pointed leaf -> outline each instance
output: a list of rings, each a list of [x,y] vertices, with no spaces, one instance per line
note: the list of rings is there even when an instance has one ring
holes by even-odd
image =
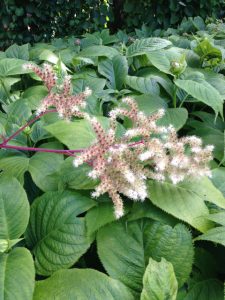
[[[178,286],[175,274],[174,273],[173,265],[169,262],[162,258],[161,262],[157,262],[150,258],[149,263],[145,271],[143,279],[143,289],[141,295],[141,300],[163,300],[167,299],[172,300],[176,300]]]
[[[209,212],[207,207],[203,201],[206,200],[205,195],[207,195],[207,184],[205,187],[205,191],[204,195],[202,194],[203,188],[198,194],[198,189],[196,192],[194,187],[202,184],[200,180],[196,182],[192,181],[186,183],[175,185],[171,183],[167,182],[162,183],[158,182],[149,181],[148,185],[149,187],[149,197],[154,204],[166,212],[171,214],[177,218],[182,220],[188,223],[199,230],[203,232],[207,231],[212,226],[211,222],[207,219]]]
[[[215,88],[205,81],[201,82],[199,82],[192,80],[185,80],[177,79],[176,81],[175,79],[175,84],[180,88],[187,92],[187,93],[201,102],[202,102],[209,106],[214,110],[216,114],[220,113],[222,117],[223,115],[223,98]]]

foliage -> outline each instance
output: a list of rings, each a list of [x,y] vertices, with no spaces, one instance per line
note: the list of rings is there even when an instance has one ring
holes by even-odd
[[[225,210],[224,187],[225,165],[223,104],[225,97],[224,56],[225,32],[223,24],[206,25],[194,35],[182,35],[182,24],[177,30],[163,33],[164,37],[143,37],[143,30],[136,33],[134,42],[123,31],[111,36],[108,30],[86,35],[75,46],[73,38],[55,39],[50,43],[19,46],[15,44],[0,54],[0,135],[0,298],[9,300],[17,298],[22,300],[47,299],[142,299],[223,300],[225,227],[224,218]],[[165,109],[165,116],[156,124],[167,127],[172,124],[181,138],[195,134],[202,139],[204,145],[213,144],[215,148],[211,164],[212,176],[186,180],[175,185],[169,181],[161,182],[148,180],[148,195],[144,202],[135,202],[122,195],[124,206],[124,216],[116,221],[110,197],[106,194],[96,199],[91,198],[91,194],[100,181],[86,176],[93,169],[90,162],[76,168],[71,164],[79,149],[92,146],[96,139],[95,133],[87,119],[72,117],[70,121],[61,119],[53,106],[46,111],[36,114],[48,92],[40,78],[32,70],[22,67],[28,62],[41,66],[46,62],[51,64],[59,82],[59,90],[53,92],[57,96],[65,76],[71,75],[72,91],[74,98],[91,88],[93,94],[86,99],[87,105],[83,112],[98,120],[106,131],[109,127],[109,112],[113,109],[125,109],[125,105],[121,100],[126,96],[134,98],[140,110],[150,117],[161,108]],[[117,121],[117,136],[122,136],[132,125],[129,117],[121,116]]]
[[[115,32],[121,29],[130,32],[137,31],[143,25],[143,34],[147,35],[152,34],[155,29],[158,33],[162,29],[173,28],[182,22],[182,18],[201,16],[204,20],[206,17],[217,18],[224,17],[225,5],[223,0],[212,0],[208,1],[188,0],[179,1],[173,0],[162,0],[158,1],[148,0],[119,0],[115,1],[101,0],[70,1],[56,0],[41,1],[35,0],[28,0],[24,1],[16,0],[3,0],[0,9],[1,18],[0,23],[0,49],[8,46],[16,42],[18,44],[39,42],[40,41],[49,41],[54,37],[60,38],[73,35],[77,37],[82,34],[88,33],[108,27],[111,31]],[[185,26],[189,30],[195,31],[202,22],[192,22],[188,24],[184,21]],[[73,39],[70,44],[74,44]],[[79,43],[78,39],[75,43]]]

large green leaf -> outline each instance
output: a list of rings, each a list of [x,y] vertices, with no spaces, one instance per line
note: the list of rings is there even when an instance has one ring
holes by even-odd
[[[60,179],[66,187],[70,189],[81,190],[87,190],[94,189],[98,182],[97,180],[94,180],[88,176],[88,174],[91,170],[92,169],[88,164],[84,164],[76,168],[74,167],[73,162],[74,158],[68,157],[63,163],[60,170],[59,177]]]
[[[38,187],[44,191],[53,191],[58,189],[59,177],[59,172],[62,164],[64,160],[62,155],[55,153],[51,153],[37,152],[30,158],[29,167],[30,168],[28,168],[33,180]],[[61,149],[61,145],[57,143],[53,142],[51,143],[47,143],[42,145],[41,147],[45,148],[56,149]]]
[[[147,53],[147,56],[150,61],[152,64],[154,66],[161,71],[165,73],[171,74],[170,68],[171,70],[171,64],[169,59],[166,55],[166,54],[165,50],[160,50],[158,51],[152,51],[151,53]]]
[[[178,130],[183,127],[186,122],[188,118],[188,111],[184,108],[168,108],[166,111],[164,116],[159,120],[157,121],[158,125],[164,126],[168,127],[167,126],[171,125],[177,130]]]
[[[172,97],[173,95],[174,86],[172,82],[167,75],[162,72],[158,71],[156,68],[152,67],[145,67],[147,68],[143,68],[136,73],[136,75],[140,77],[144,77],[150,79],[154,79],[159,85],[163,87],[166,92]]]
[[[143,279],[143,289],[141,295],[141,300],[166,300],[164,299],[172,300],[176,300],[178,286],[175,274],[174,273],[173,265],[169,262],[162,258],[161,262],[157,262],[150,258],[149,263],[146,269]]]
[[[150,94],[148,93],[159,95],[160,92],[159,85],[155,79],[151,78],[140,77],[134,76],[128,76],[130,75],[126,76],[126,79],[125,83],[130,87],[135,90],[145,94]]]
[[[162,108],[166,108],[167,106],[166,102],[160,97],[154,94],[144,94],[138,96],[134,95],[133,97],[138,105],[139,110],[143,111],[146,115],[150,115],[158,110]]]
[[[77,216],[94,206],[95,202],[89,198],[75,192],[63,191],[65,192],[49,192],[38,198],[34,202],[31,207],[31,214],[28,228],[26,232],[26,240],[28,244],[33,250],[35,257],[36,270],[38,274],[49,275],[55,271],[62,268],[67,268],[73,265],[86,251],[90,247],[91,239],[87,237],[84,218],[78,217]]]
[[[11,177],[2,176],[0,180],[0,239],[8,239],[10,240],[19,238],[25,230],[28,222],[29,216],[29,205],[26,194],[23,188],[20,184],[15,178]]]
[[[95,270],[89,269],[73,269],[69,270],[60,270],[55,273],[48,279],[42,281],[38,281],[35,288],[34,296],[33,300],[73,300],[77,299],[82,300],[134,300],[133,296],[128,289],[120,282],[107,276],[104,274]]]
[[[30,253],[27,249],[23,248],[16,248],[9,252],[10,253],[5,253],[0,255],[0,300],[32,300],[33,293],[35,280],[35,273],[33,261],[32,257]]]
[[[73,122],[69,122],[62,120],[49,125],[44,128],[70,149],[80,149],[85,148],[89,146],[96,140],[96,136],[92,127],[90,123],[87,120],[84,119],[80,120],[76,120]],[[106,131],[109,127],[109,119],[105,117],[98,117],[98,120]],[[118,135],[123,131],[123,127],[118,124]]]
[[[224,299],[223,294],[223,285],[219,280],[215,279],[207,279],[196,283],[190,290],[185,298],[182,299],[185,300],[222,300]]]
[[[81,57],[96,57],[100,56],[107,57],[111,58],[119,54],[119,52],[114,48],[106,46],[99,45],[97,46],[91,46],[86,48],[80,52],[79,52],[78,56]]]
[[[25,44],[21,46],[16,45],[18,44],[14,44],[10,46],[5,52],[7,58],[15,58],[25,60],[29,60],[29,57],[28,44]]]
[[[97,236],[97,244],[99,256],[107,272],[114,278],[118,279],[133,290],[135,294],[139,294],[142,289],[142,278],[150,256],[154,259],[159,260],[163,257],[165,258],[173,264],[179,284],[182,285],[188,277],[191,271],[193,256],[193,248],[191,236],[189,232],[184,225],[179,224],[173,228],[167,225],[164,225],[158,222],[151,221],[146,219],[136,221],[111,223],[99,229]]]
[[[127,53],[126,53],[128,57],[131,57],[145,54],[151,51],[154,51],[162,49],[167,47],[171,45],[171,42],[167,40],[159,38],[147,38],[145,39],[137,40],[133,43],[127,48]]]
[[[204,200],[208,200],[206,197],[208,188],[211,189],[211,185],[206,185],[199,180],[194,181],[190,181],[186,183],[182,183],[177,185],[167,182],[162,183],[154,181],[149,181],[148,185],[149,187],[149,197],[154,204],[163,210],[171,214],[177,218],[186,222],[201,231],[204,232],[213,226],[207,218],[209,212],[207,206],[205,205]]]
[[[223,194],[225,197],[225,168],[223,167],[219,168],[217,168],[212,170],[212,177],[211,179],[213,183]]]
[[[220,113],[223,117],[223,99],[222,97],[216,89],[211,85],[205,81],[201,82],[199,82],[192,80],[184,80],[178,79],[174,81],[177,86],[185,91],[193,97],[209,106],[214,110],[216,114]]]
[[[198,236],[195,240],[204,240],[213,242],[217,244],[221,244],[221,245],[225,246],[225,226],[221,226],[219,227],[213,228],[209,230],[205,233],[202,235]]]
[[[30,73],[31,71],[24,68],[24,63],[25,65],[26,61],[20,59],[12,58],[7,58],[0,60],[0,77],[3,77],[16,75],[21,74]]]
[[[122,88],[123,84],[125,81],[126,76],[128,72],[128,65],[127,60],[124,56],[119,55],[115,56],[110,60],[111,59],[103,59],[99,62],[98,67],[98,72],[109,80],[110,84],[110,88],[116,89],[119,90]]]
[[[114,212],[114,210],[112,202],[108,203],[103,203],[97,203],[97,205],[88,211],[85,217],[87,226],[87,230],[89,235],[93,234],[95,232],[105,225],[112,222],[116,220]]]
[[[23,185],[24,179],[24,173],[28,170],[29,160],[30,159],[25,156],[19,155],[14,155],[12,156],[0,158],[0,171],[1,169],[4,173],[5,174],[9,176],[16,177]]]

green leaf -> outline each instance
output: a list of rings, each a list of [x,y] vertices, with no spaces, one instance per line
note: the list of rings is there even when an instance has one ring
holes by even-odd
[[[28,170],[29,162],[29,158],[26,157],[21,155],[14,155],[12,156],[0,158],[0,171],[1,169],[4,173],[6,175],[17,178],[20,183],[23,184],[24,182],[24,173]]]
[[[59,175],[58,173],[64,160],[62,155],[55,153],[51,153],[37,152],[30,158],[29,167],[29,171],[35,184],[42,190],[45,191],[53,191],[58,189]],[[53,142],[51,143],[47,143],[40,146],[44,148],[57,149],[61,149],[61,145],[57,143]]]
[[[60,172],[59,176],[62,181],[69,189],[82,190],[87,190],[94,189],[98,182],[97,180],[94,180],[89,177],[88,174],[91,170],[92,169],[88,164],[84,164],[76,168],[73,165],[73,160],[75,159],[70,157],[65,160],[61,166]]]
[[[27,226],[29,218],[29,205],[26,194],[23,188],[15,178],[11,177],[2,176],[0,182],[0,239],[8,239],[10,240],[19,238],[24,232]]]
[[[225,226],[225,213],[223,210],[222,212],[214,213],[209,215],[208,218],[210,220],[218,224]]]
[[[14,299],[22,300],[31,300],[33,295],[34,286],[35,280],[35,273],[33,261],[32,257],[30,253],[27,249],[23,248],[16,248],[6,254],[6,253],[0,255],[0,300],[16,300]]]
[[[98,206],[94,207],[87,212],[85,219],[86,219],[87,229],[89,235],[93,234],[95,232],[105,225],[112,222],[116,220],[115,217],[113,205],[112,203],[97,203],[97,205]]]
[[[28,44],[25,44],[21,46],[16,45],[18,44],[14,44],[10,46],[5,52],[7,58],[15,58],[25,60],[29,60],[29,57]]]
[[[143,279],[143,289],[141,295],[141,300],[166,300],[164,299],[172,300],[176,300],[178,286],[175,274],[174,273],[173,265],[169,262],[162,258],[161,262],[157,262],[150,258],[149,263],[146,269]]]
[[[7,58],[0,60],[0,77],[3,77],[16,75],[21,74],[30,73],[31,71],[24,68],[24,63],[25,65],[26,61],[20,59],[12,58]]]
[[[147,38],[145,39],[137,40],[128,47],[126,55],[129,57],[131,57],[145,54],[151,51],[154,51],[162,49],[167,47],[171,45],[171,42],[167,40],[159,38]]]
[[[209,230],[205,233],[201,235],[194,239],[197,240],[201,240],[210,241],[217,244],[221,244],[221,245],[225,246],[225,226],[219,226],[221,227],[216,227]]]
[[[156,80],[151,78],[140,77],[134,76],[128,76],[130,75],[126,76],[126,80],[125,83],[130,87],[135,90],[145,94],[149,94],[148,93],[159,95],[160,91],[159,86]]]
[[[146,115],[150,115],[158,110],[162,108],[166,108],[167,106],[166,102],[160,97],[154,94],[143,94],[145,95],[140,95],[138,96],[134,95],[133,97],[138,105],[139,110],[143,111]]]
[[[185,80],[177,79],[176,81],[175,79],[175,84],[180,88],[187,92],[187,93],[193,97],[209,106],[214,110],[216,114],[220,113],[222,117],[223,115],[223,98],[215,88],[205,81],[201,82],[199,82],[192,80]]]
[[[36,110],[39,106],[42,99],[46,96],[47,96],[48,92],[46,87],[45,86],[37,85],[38,86],[34,86],[30,87],[24,91],[23,95],[23,99],[26,99],[26,102],[29,107],[33,110]]]
[[[99,45],[97,46],[91,46],[86,48],[80,52],[79,52],[78,56],[81,57],[96,57],[101,56],[111,58],[118,55],[120,53],[114,48],[106,46]]]
[[[223,194],[225,197],[225,168],[223,167],[219,168],[217,168],[212,170],[212,176],[211,180],[213,183]]]
[[[163,87],[166,92],[172,97],[173,95],[174,86],[172,82],[167,75],[162,72],[159,71],[153,67],[145,67],[147,68],[143,68],[136,73],[137,76],[155,80],[159,85]]]
[[[147,53],[147,58],[149,59],[153,66],[154,66],[161,71],[168,74],[171,74],[170,70],[171,66],[171,65],[170,61],[166,55],[165,50],[160,50],[158,51],[152,51],[151,53]]]
[[[173,125],[173,127],[177,130],[181,129],[185,124],[188,118],[188,111],[184,108],[168,108],[165,113],[165,115],[156,123],[161,126],[166,126]]]
[[[191,236],[189,232],[184,225],[179,224],[173,228],[167,225],[164,225],[158,222],[151,221],[147,219],[142,219],[142,220],[127,222],[116,222],[100,228],[97,234],[97,241],[98,253],[102,263],[109,275],[121,281],[133,290],[135,294],[141,293],[142,287],[142,278],[150,256],[154,259],[159,260],[163,257],[165,258],[173,264],[179,284],[182,285],[188,277],[191,271],[193,256],[193,248]]]
[[[203,183],[203,186],[200,179],[194,181],[190,181],[186,183],[182,183],[177,185],[167,182],[162,183],[154,181],[149,181],[148,185],[149,187],[149,197],[152,202],[157,206],[163,210],[177,218],[186,222],[195,228],[203,232],[207,231],[208,229],[212,227],[212,223],[207,219],[209,212],[207,207],[203,201],[208,199],[204,196],[207,195],[208,186]],[[197,186],[201,186],[201,191],[199,191],[200,187]]]
[[[219,280],[215,279],[207,279],[196,283],[190,290],[187,295],[183,300],[222,300],[224,299],[223,294],[223,285]]]
[[[127,60],[124,56],[119,55],[115,56],[110,60],[111,59],[103,59],[99,62],[98,67],[98,72],[109,80],[110,84],[110,88],[116,89],[119,90],[122,88],[123,84],[125,81],[126,76],[128,73],[128,65]]]
[[[89,269],[72,269],[70,270],[60,270],[55,273],[49,278],[45,280],[38,281],[35,288],[34,296],[33,300],[73,300],[77,299],[82,300],[89,300],[93,299],[100,300],[134,300],[133,296],[127,288],[120,282],[107,276],[104,274],[95,270]]]
[[[31,214],[29,224],[25,235],[28,246],[34,249],[36,272],[43,275],[49,275],[59,269],[71,267],[86,251],[90,247],[91,239],[87,237],[86,232],[85,222],[84,218],[77,216],[94,206],[95,202],[89,198],[75,192],[62,191],[64,192],[48,192],[35,200],[31,207]]]
[[[96,140],[96,136],[92,127],[90,123],[87,120],[84,119],[80,120],[76,120],[72,122],[68,122],[63,120],[58,121],[52,124],[45,127],[45,129],[49,132],[70,149],[80,149],[88,147]],[[109,127],[109,119],[105,117],[98,117],[99,122],[100,122],[106,131]],[[118,134],[123,131],[123,127],[118,124]]]

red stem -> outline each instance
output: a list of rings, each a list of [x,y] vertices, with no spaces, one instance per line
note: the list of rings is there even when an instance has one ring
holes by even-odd
[[[0,146],[5,145],[16,136],[21,132],[28,126],[32,124],[41,117],[46,114],[54,112],[57,112],[57,110],[55,109],[51,110],[49,110],[42,113],[38,115],[33,119],[29,121],[23,126],[20,128],[13,134],[8,138],[4,140],[4,141]]]
[[[32,124],[41,117],[46,114],[54,112],[57,112],[56,108],[51,110],[45,111],[29,121],[23,126],[16,131],[16,132],[6,139],[4,139],[3,143],[0,144],[0,148],[8,149],[12,149],[26,151],[44,152],[49,153],[55,153],[62,154],[70,156],[74,156],[74,153],[80,153],[84,151],[84,149],[66,150],[51,149],[45,148],[40,148],[30,147],[20,146],[8,145],[8,142],[18,135],[21,132],[28,126]],[[133,147],[139,144],[145,143],[143,142],[145,141],[142,140],[129,144],[129,147]]]

